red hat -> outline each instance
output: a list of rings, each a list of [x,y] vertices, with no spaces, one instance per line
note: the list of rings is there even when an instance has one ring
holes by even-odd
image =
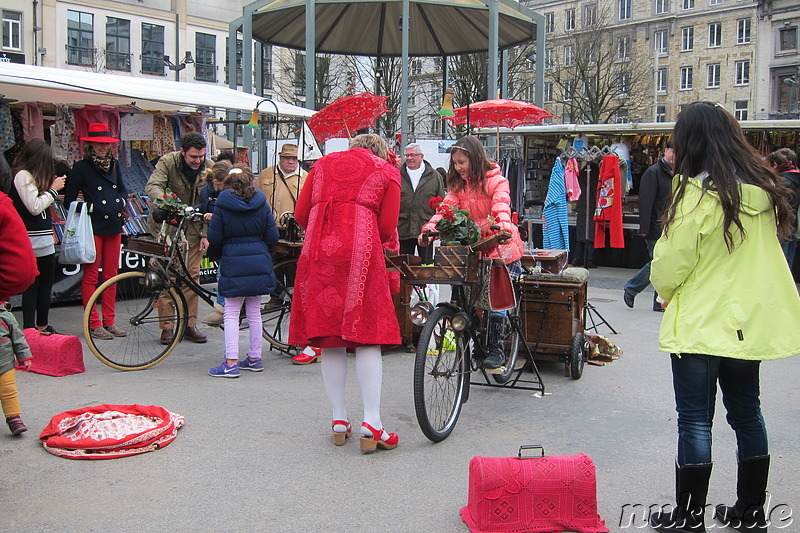
[[[103,123],[90,123],[88,127],[88,135],[79,139],[85,142],[112,143],[120,142],[119,140],[111,136],[108,125]]]

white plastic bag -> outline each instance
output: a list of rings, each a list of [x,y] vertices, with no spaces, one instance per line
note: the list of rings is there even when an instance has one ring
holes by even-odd
[[[59,263],[68,265],[77,264],[89,264],[94,262],[96,258],[96,253],[92,223],[85,202],[74,201],[70,204],[59,256]],[[81,206],[78,212],[78,205]]]

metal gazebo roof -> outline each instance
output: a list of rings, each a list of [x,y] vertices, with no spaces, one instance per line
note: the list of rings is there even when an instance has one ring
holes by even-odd
[[[315,0],[315,32],[316,52],[321,53],[372,56],[402,56],[401,32],[399,24],[402,13],[402,0]],[[413,56],[431,56],[454,55],[486,51],[489,43],[489,7],[482,0],[410,0],[410,13],[408,55]],[[306,49],[305,20],[306,0],[275,0],[255,10],[252,19],[252,33],[254,38],[275,45],[296,49]],[[498,47],[503,49],[531,41],[536,38],[536,23],[532,17],[532,11],[517,3],[499,1]]]

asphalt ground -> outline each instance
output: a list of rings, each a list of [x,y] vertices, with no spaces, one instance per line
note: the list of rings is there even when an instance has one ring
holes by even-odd
[[[580,380],[564,377],[562,364],[538,362],[547,390],[543,397],[531,391],[475,387],[450,438],[436,445],[425,438],[415,420],[412,387],[413,356],[399,349],[385,355],[382,417],[387,429],[401,435],[398,449],[361,455],[356,437],[339,448],[331,443],[328,408],[318,365],[294,366],[287,357],[269,352],[263,373],[244,373],[240,379],[213,379],[206,372],[223,359],[223,332],[207,327],[208,344],[182,343],[165,361],[146,371],[122,372],[107,367],[85,350],[86,373],[59,378],[18,372],[18,386],[28,433],[16,438],[0,427],[0,531],[105,531],[436,532],[465,532],[458,510],[467,503],[469,461],[473,456],[514,457],[521,444],[542,444],[549,455],[587,453],[597,466],[599,512],[611,531],[645,530],[644,508],[674,501],[673,470],[676,439],[675,416],[668,355],[657,352],[657,334],[662,314],[651,311],[652,291],[641,293],[633,310],[622,304],[622,286],[634,270],[603,268],[590,271],[589,300],[619,334],[600,329],[625,351],[620,359],[605,367],[587,366]],[[99,461],[74,461],[47,454],[37,438],[52,416],[64,411],[102,403],[160,405],[187,418],[174,443],[158,451],[128,458]],[[762,364],[762,404],[769,431],[772,460],[769,508],[773,531],[800,531],[790,514],[800,503],[800,445],[797,438],[799,357]],[[735,489],[735,440],[718,399],[713,448],[715,461],[708,502],[732,503]],[[81,306],[61,306],[52,309],[51,323],[62,332],[81,336]],[[360,424],[360,399],[351,360],[347,401],[353,426]]]

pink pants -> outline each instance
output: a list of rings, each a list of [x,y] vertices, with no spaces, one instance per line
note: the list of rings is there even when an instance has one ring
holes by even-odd
[[[98,286],[99,276],[99,269],[102,268],[104,281],[109,279],[118,273],[121,244],[121,233],[111,235],[95,235],[94,238],[97,255],[94,263],[83,265],[83,275],[81,287],[81,294],[83,305],[86,306],[87,302]],[[102,301],[102,322],[95,307],[91,310],[89,326],[91,330],[104,326],[109,326],[115,324],[115,312],[116,284],[105,291]]]
[[[261,296],[248,296],[246,297],[225,297],[224,319],[225,353],[226,359],[238,359],[239,353],[239,317],[242,304],[245,303],[245,311],[248,323],[250,343],[247,356],[253,359],[262,358],[262,345]]]

